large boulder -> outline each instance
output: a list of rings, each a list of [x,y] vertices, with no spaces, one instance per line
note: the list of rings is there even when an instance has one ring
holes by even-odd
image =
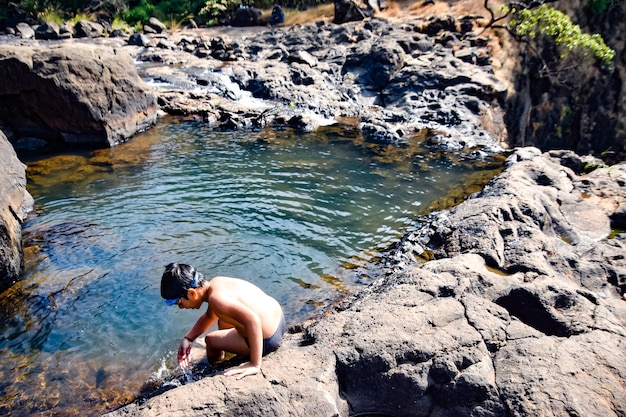
[[[355,21],[360,21],[373,16],[375,10],[368,2],[353,0],[334,0],[334,16],[333,23],[340,24]]]
[[[77,38],[98,38],[104,36],[104,27],[99,23],[86,20],[80,20],[75,24],[74,29],[74,36]]]
[[[52,21],[49,21],[39,26],[35,30],[35,39],[49,40],[60,39],[60,28],[58,24]]]
[[[22,143],[32,144],[34,138],[53,146],[110,147],[125,141],[136,133],[152,126],[156,121],[158,108],[155,97],[149,88],[139,77],[131,56],[119,49],[75,43],[68,45],[60,44],[42,47],[5,45],[0,46],[0,118],[15,134],[14,146],[19,150]]]
[[[541,154],[537,149],[519,150],[509,161],[511,166],[479,193],[452,210],[435,213],[403,241],[388,258],[388,275],[328,310],[321,318],[292,329],[280,349],[264,358],[262,373],[239,381],[216,372],[191,384],[183,385],[111,413],[108,417],[237,415],[256,416],[346,416],[350,415],[435,416],[622,416],[626,411],[626,351],[626,304],[619,293],[624,291],[626,235],[609,236],[611,214],[626,202],[626,163],[583,175],[572,170],[569,164],[586,165],[570,153]]]
[[[19,276],[22,263],[22,246],[21,231],[22,223],[33,205],[33,199],[26,190],[26,184],[25,165],[20,162],[13,148],[2,131],[0,129],[0,291],[9,287]]]

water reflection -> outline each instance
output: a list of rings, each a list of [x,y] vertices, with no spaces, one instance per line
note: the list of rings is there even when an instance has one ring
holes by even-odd
[[[194,323],[198,313],[166,308],[159,295],[159,281],[163,266],[172,261],[192,263],[208,277],[219,274],[237,276],[253,282],[282,302],[290,324],[305,319],[316,309],[370,281],[368,262],[394,243],[416,216],[456,188],[458,200],[498,171],[501,161],[463,163],[444,153],[434,154],[421,147],[421,137],[412,138],[403,149],[365,143],[353,130],[329,127],[315,134],[299,136],[287,131],[215,133],[198,123],[166,123],[114,149],[62,155],[28,162],[29,190],[36,200],[36,213],[26,226],[26,259],[24,279],[0,296],[0,411],[15,416],[45,412],[68,415],[97,415],[124,403],[176,372],[174,352],[182,335]]]

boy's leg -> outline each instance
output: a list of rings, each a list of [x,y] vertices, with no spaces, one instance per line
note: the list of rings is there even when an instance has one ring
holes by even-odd
[[[224,359],[225,352],[228,352],[243,356],[249,355],[249,348],[244,340],[234,328],[229,329],[218,330],[208,333],[205,338],[207,355],[208,360],[212,363],[218,362]]]

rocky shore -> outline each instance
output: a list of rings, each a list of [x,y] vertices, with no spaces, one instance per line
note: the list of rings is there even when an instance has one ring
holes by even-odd
[[[421,416],[622,416],[626,411],[626,302],[621,295],[626,289],[626,234],[611,235],[611,227],[623,227],[626,198],[626,164],[600,168],[587,175],[579,171],[590,162],[566,151],[543,154],[533,147],[516,150],[508,159],[508,168],[481,191],[453,209],[434,213],[403,239],[387,260],[386,274],[369,287],[329,309],[322,317],[292,330],[279,350],[265,357],[261,374],[238,381],[223,376],[219,370],[199,370],[208,375],[196,382],[168,390],[155,397],[126,406],[107,416],[240,416],[337,416],[362,415]]]
[[[330,307],[322,316],[292,328],[281,348],[264,359],[262,373],[239,381],[223,377],[221,370],[200,365],[196,370],[197,381],[179,386],[173,381],[153,395],[113,412],[109,416],[174,416],[237,415],[342,416],[380,413],[396,416],[508,416],[544,415],[619,416],[626,414],[626,300],[626,234],[616,233],[626,227],[626,163],[606,167],[599,160],[565,151],[542,152],[529,147],[514,149],[507,161],[507,169],[460,205],[419,220],[384,260],[379,278],[373,285]],[[14,86],[5,79],[19,69],[21,78],[47,87],[46,95],[63,97],[62,106],[88,108],[91,121],[82,126],[110,147],[151,125],[158,110],[178,116],[200,118],[218,129],[290,128],[308,130],[331,120],[350,119],[366,141],[385,146],[403,146],[407,138],[422,134],[428,146],[479,159],[506,148],[505,101],[510,85],[495,77],[488,40],[473,33],[472,20],[433,16],[398,23],[377,19],[340,25],[323,22],[290,28],[261,29],[246,37],[243,32],[213,36],[197,31],[84,47],[62,39],[54,47],[18,53],[15,46],[0,48],[0,85]],[[19,232],[19,222],[28,206],[23,171],[10,145],[22,144],[29,149],[63,143],[68,145],[83,132],[67,131],[73,120],[36,125],[20,113],[3,121],[8,140],[0,136],[14,170],[2,174],[18,202],[2,201],[12,228]],[[65,75],[90,73],[102,88],[95,93],[74,87],[81,77],[54,75],[60,72]],[[33,94],[30,88],[0,92],[1,107],[8,113],[17,96]],[[148,89],[137,74],[155,84]],[[46,66],[71,61],[76,65]],[[21,244],[15,235],[10,247]],[[30,60],[15,57],[25,53]]]

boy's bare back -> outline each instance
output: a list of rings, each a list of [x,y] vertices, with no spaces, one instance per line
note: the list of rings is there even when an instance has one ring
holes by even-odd
[[[236,328],[240,334],[245,337],[242,324],[236,319],[242,310],[248,309],[255,313],[259,317],[262,324],[264,338],[270,337],[274,332],[282,316],[282,310],[278,302],[252,283],[241,279],[222,276],[216,276],[209,281],[208,306],[208,312],[216,315],[223,324],[229,324]]]

